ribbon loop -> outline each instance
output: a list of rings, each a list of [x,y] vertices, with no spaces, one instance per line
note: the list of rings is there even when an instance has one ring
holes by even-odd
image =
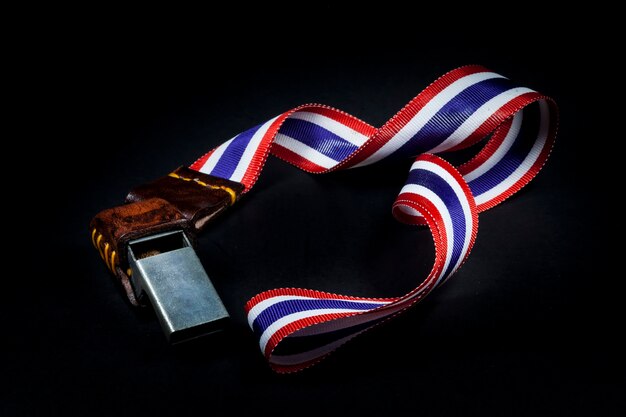
[[[191,168],[208,174],[243,183],[248,193],[256,181],[270,153],[306,171],[319,174],[341,169],[365,166],[382,160],[419,155],[410,169],[409,176],[393,206],[393,215],[404,223],[429,226],[436,249],[434,265],[429,275],[407,294],[396,298],[361,298],[303,289],[285,288],[266,291],[252,298],[246,305],[249,325],[258,336],[261,350],[274,370],[281,372],[297,371],[313,364],[350,339],[410,307],[448,279],[466,259],[476,238],[479,212],[495,206],[519,190],[535,176],[547,159],[556,135],[557,107],[551,99],[527,88],[517,86],[509,80],[480,66],[465,66],[449,72],[431,84],[379,129],[339,110],[316,104],[300,106],[236,136],[198,159]],[[474,158],[457,168],[435,155],[470,147],[484,139],[486,143]]]

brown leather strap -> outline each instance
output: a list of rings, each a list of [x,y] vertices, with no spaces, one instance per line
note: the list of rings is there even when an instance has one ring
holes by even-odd
[[[181,166],[169,175],[135,188],[126,197],[127,204],[105,210],[96,215],[89,225],[93,244],[99,251],[108,268],[118,277],[132,305],[140,304],[132,288],[127,259],[127,246],[129,241],[150,235],[171,230],[184,230],[192,238],[212,220],[239,199],[245,188],[242,184],[204,174]]]

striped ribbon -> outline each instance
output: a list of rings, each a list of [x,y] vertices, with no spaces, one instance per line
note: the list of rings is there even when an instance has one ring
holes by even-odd
[[[475,241],[478,223],[477,214],[498,204],[519,190],[535,176],[547,159],[556,135],[557,107],[552,99],[530,89],[518,86],[508,79],[479,66],[465,66],[449,72],[431,84],[379,129],[341,111],[324,105],[308,104],[293,109],[238,135],[203,156],[190,166],[197,171],[243,183],[247,193],[255,183],[270,153],[306,171],[317,174],[367,165],[389,158],[404,158],[418,155],[410,170],[408,178],[393,206],[393,215],[404,223],[429,226],[435,245],[435,261],[430,274],[412,291],[397,298],[362,298],[298,288],[273,289],[257,295],[245,304],[249,325],[258,336],[261,350],[276,372],[293,372],[312,365],[352,338],[410,307],[448,279],[466,259]],[[472,159],[456,168],[435,154],[464,149],[484,139],[486,143]]]

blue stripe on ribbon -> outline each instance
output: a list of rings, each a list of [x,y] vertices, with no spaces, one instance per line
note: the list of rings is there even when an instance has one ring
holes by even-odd
[[[237,166],[247,146],[255,133],[262,125],[258,125],[236,136],[228,146],[213,169],[210,174],[211,175],[223,178],[230,178]]]
[[[303,120],[290,118],[285,120],[280,129],[280,133],[290,137],[314,149],[328,157],[336,161],[340,161],[344,159],[358,148],[357,146],[328,130],[314,123]]]
[[[502,159],[480,177],[476,178],[468,183],[473,194],[476,197],[496,187],[512,174],[523,162],[530,152],[537,139],[540,118],[538,105],[534,104],[524,109],[524,117],[521,129],[514,143]]]
[[[296,299],[281,301],[276,303],[266,309],[258,315],[253,324],[253,330],[260,335],[273,323],[285,316],[295,313],[309,310],[326,309],[344,309],[367,310],[377,308],[385,303],[364,303],[356,301],[319,299]]]
[[[410,183],[423,186],[427,188],[437,195],[442,200],[450,214],[453,230],[453,248],[450,262],[443,276],[444,277],[450,273],[461,255],[465,240],[466,227],[465,214],[461,204],[450,184],[442,178],[431,171],[420,168],[410,171],[407,183]]]
[[[410,140],[393,153],[403,157],[419,154],[430,151],[441,143],[448,137],[479,108],[488,101],[498,95],[514,87],[513,83],[509,80],[504,78],[494,78],[479,82],[463,90],[440,109]]]

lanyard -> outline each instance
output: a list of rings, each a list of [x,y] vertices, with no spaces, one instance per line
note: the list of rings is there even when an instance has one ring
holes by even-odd
[[[273,155],[307,172],[321,174],[343,169],[363,167],[379,161],[415,157],[406,182],[393,205],[393,215],[403,223],[429,226],[435,246],[435,260],[431,271],[410,293],[394,298],[365,298],[297,288],[271,289],[255,296],[245,304],[249,325],[258,337],[260,348],[273,370],[283,373],[297,371],[312,365],[352,338],[406,310],[450,278],[468,257],[476,237],[479,213],[497,205],[526,185],[539,171],[547,159],[556,135],[558,109],[552,99],[530,89],[518,86],[508,79],[480,66],[465,66],[449,72],[432,83],[380,128],[376,128],[342,111],[319,104],[303,105],[279,115],[234,137],[202,156],[189,167],[188,172],[197,172],[224,180],[225,185],[208,185],[196,179],[197,184],[227,191],[234,202],[239,195],[251,191],[269,155]],[[454,167],[439,155],[476,145],[481,139],[486,142],[470,161]],[[114,270],[119,261],[95,226],[91,236],[110,269]],[[242,187],[237,194],[229,184],[238,184]],[[169,177],[191,180],[173,172]],[[180,221],[175,213],[170,218]]]

